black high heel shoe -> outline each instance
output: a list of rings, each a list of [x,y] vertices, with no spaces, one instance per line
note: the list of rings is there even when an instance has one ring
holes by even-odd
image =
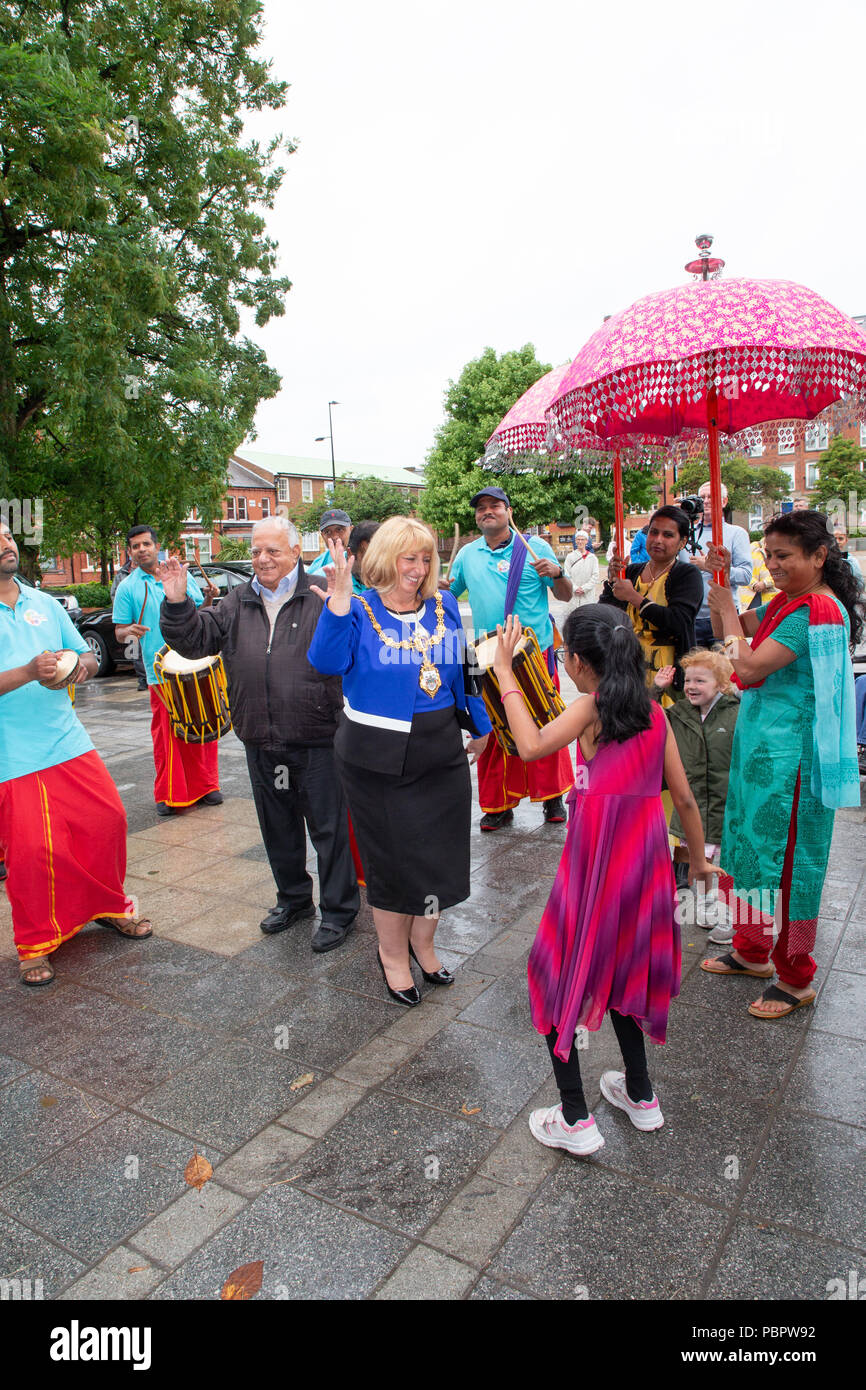
[[[423,977],[427,982],[436,985],[449,986],[455,982],[455,975],[442,966],[437,972],[429,972],[425,970],[418,959],[410,942],[409,945],[409,952],[413,960],[418,964],[421,969]]]
[[[411,1007],[420,1004],[421,998],[419,991],[414,985],[410,989],[400,990],[394,989],[389,983],[381,957],[377,948],[377,961],[390,996],[397,1002]]]

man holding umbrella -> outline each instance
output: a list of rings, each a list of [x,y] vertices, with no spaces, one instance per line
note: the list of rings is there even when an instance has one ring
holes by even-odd
[[[533,537],[534,560],[529,557],[527,549],[512,529],[509,497],[499,487],[485,487],[471,499],[481,538],[458,551],[447,579],[439,582],[458,598],[467,590],[476,630],[493,633],[511,612],[535,632],[543,653],[552,647],[553,633],[548,601],[549,590],[563,603],[573,599],[572,586],[549,545]],[[513,821],[513,809],[525,797],[544,803],[544,820],[549,823],[563,823],[566,818],[562,797],[574,783],[573,769],[567,748],[528,764],[505,749],[497,738],[490,738],[478,761],[479,797],[482,811],[481,830],[494,832]]]

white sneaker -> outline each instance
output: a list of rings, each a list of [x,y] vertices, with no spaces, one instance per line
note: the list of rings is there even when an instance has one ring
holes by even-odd
[[[732,944],[734,937],[734,926],[728,921],[716,925],[708,935],[708,941],[717,944]]]
[[[561,1103],[554,1107],[533,1111],[529,1118],[529,1127],[534,1137],[545,1146],[564,1149],[570,1153],[586,1156],[603,1147],[605,1142],[592,1115],[569,1126],[564,1122]]]
[[[608,1071],[602,1074],[600,1082],[601,1093],[609,1103],[627,1113],[633,1125],[641,1131],[652,1131],[662,1127],[664,1119],[655,1093],[650,1101],[633,1102],[628,1096],[624,1072]]]

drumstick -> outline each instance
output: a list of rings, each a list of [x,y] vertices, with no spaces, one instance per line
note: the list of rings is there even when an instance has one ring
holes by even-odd
[[[514,529],[514,533],[521,541],[531,557],[533,561],[538,561],[540,557],[536,555],[532,548],[521,532],[515,527]]]
[[[454,539],[450,558],[446,567],[446,574],[450,576],[451,568],[458,548],[460,535],[459,524],[455,523],[454,532]]]
[[[143,622],[143,618],[148,598],[149,591],[145,580],[145,596],[142,605],[138,621],[138,625],[141,626]]]

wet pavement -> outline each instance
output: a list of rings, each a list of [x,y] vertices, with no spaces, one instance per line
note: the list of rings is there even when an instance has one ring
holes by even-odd
[[[276,896],[259,835],[241,746],[232,734],[220,744],[224,804],[160,821],[153,811],[148,699],[120,675],[81,689],[78,710],[120,789],[129,814],[129,890],[155,925],[155,938],[138,944],[91,925],[56,954],[57,983],[27,992],[18,983],[8,904],[0,893],[0,1274],[5,1296],[59,1299],[214,1299],[238,1266],[263,1261],[260,1298],[541,1300],[550,1299],[825,1299],[866,1261],[862,1208],[866,1039],[866,810],[839,812],[818,932],[818,1004],[771,1025],[745,1013],[760,987],[748,979],[711,979],[697,967],[707,950],[704,930],[685,927],[682,992],[672,1007],[667,1045],[650,1048],[650,1069],[667,1123],[659,1132],[642,1134],[599,1096],[599,1074],[621,1063],[610,1025],[589,1036],[583,1057],[587,1096],[607,1144],[588,1161],[543,1148],[529,1135],[527,1114],[556,1100],[545,1043],[530,1028],[525,962],[560,856],[566,828],[542,825],[541,808],[523,803],[512,828],[482,836],[473,811],[471,900],[444,914],[437,942],[458,983],[446,990],[420,983],[424,1003],[412,1011],[390,1002],[377,966],[371,915],[365,905],[346,945],[323,956],[309,950],[313,921],[269,938],[257,926]],[[214,1174],[198,1191],[183,1176],[194,1153],[208,1159]]]

